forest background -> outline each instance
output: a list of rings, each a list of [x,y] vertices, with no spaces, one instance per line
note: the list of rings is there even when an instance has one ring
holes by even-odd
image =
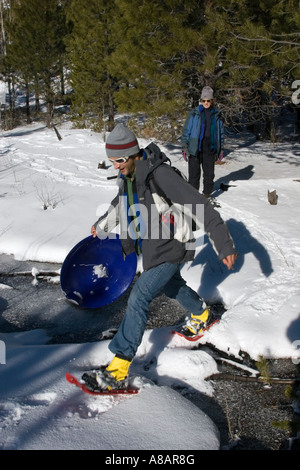
[[[236,131],[245,126],[260,138],[273,140],[277,138],[276,122],[287,108],[294,113],[297,132],[300,128],[300,0],[129,0],[0,0],[0,79],[7,84],[8,96],[6,105],[1,108],[1,127],[9,130],[25,120],[29,123],[43,116],[48,127],[52,127],[56,109],[67,109],[75,127],[111,131],[118,113],[126,113],[131,127],[139,136],[177,140],[188,111],[198,105],[202,87],[208,85],[213,88],[226,126]],[[22,108],[16,106],[16,95],[20,89],[26,90],[26,100]],[[136,116],[141,118],[137,126]]]

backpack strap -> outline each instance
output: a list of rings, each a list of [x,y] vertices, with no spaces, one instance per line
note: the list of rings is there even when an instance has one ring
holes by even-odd
[[[157,194],[165,200],[170,207],[172,206],[172,201],[168,198],[163,190],[158,184],[154,176],[154,172],[151,172],[148,176],[146,180],[146,184],[150,189],[150,181],[152,184],[152,186]],[[171,161],[167,156],[167,158],[173,171],[179,175],[180,177],[186,181],[185,177],[177,167],[172,166]]]
[[[164,199],[171,208],[172,204],[172,201],[167,197],[165,193],[158,184],[154,177],[153,172],[151,172],[147,179],[147,184],[150,189],[151,189],[151,184],[149,183],[152,183],[152,185],[155,191],[158,195],[160,197]]]

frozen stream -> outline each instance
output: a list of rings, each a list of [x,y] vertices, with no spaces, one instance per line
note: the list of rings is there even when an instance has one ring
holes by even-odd
[[[0,283],[0,333],[18,332],[42,329],[47,333],[50,343],[82,343],[102,340],[104,332],[118,327],[124,313],[128,292],[112,304],[95,310],[79,308],[67,301],[62,293],[59,282],[53,282],[55,278],[35,281],[35,277],[29,273],[33,272],[51,271],[55,272],[60,270],[60,265],[45,263],[16,261],[12,256],[0,255],[1,274]],[[289,434],[285,431],[276,429],[269,425],[272,420],[291,419],[292,406],[284,397],[284,386],[277,386],[264,391],[262,385],[231,381],[225,382],[221,380],[214,383],[215,394],[213,399],[196,394],[184,395],[206,412],[217,425],[220,431],[222,445],[227,445],[229,436],[227,414],[229,413],[231,426],[241,439],[238,449],[287,449]],[[173,324],[182,320],[185,314],[177,302],[160,296],[151,303],[148,328],[155,328]],[[291,361],[275,361],[274,365],[278,366],[283,376],[289,376]],[[13,275],[21,272],[26,272],[30,275]],[[219,363],[220,371],[224,370]],[[230,367],[229,372],[234,372]]]
[[[108,330],[118,328],[126,307],[129,290],[116,301],[109,305],[98,309],[85,309],[77,307],[66,300],[59,283],[59,275],[41,279],[33,274],[38,272],[42,275],[43,271],[56,273],[60,271],[61,265],[28,261],[16,261],[12,256],[0,255],[0,332],[4,333],[11,332],[27,331],[35,329],[43,329],[49,337],[49,343],[78,343],[101,340]],[[150,328],[171,325],[179,321],[184,317],[185,312],[176,302],[164,297],[160,297],[152,302],[150,312],[148,326]],[[14,273],[27,273],[27,275],[11,275]]]

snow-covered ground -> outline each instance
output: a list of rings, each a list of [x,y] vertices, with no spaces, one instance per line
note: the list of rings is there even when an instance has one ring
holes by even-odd
[[[107,363],[112,358],[108,348],[109,340],[86,344],[48,345],[45,331],[35,330],[24,333],[0,333],[0,449],[117,449],[180,450],[219,449],[219,437],[216,425],[198,408],[170,387],[179,384],[213,397],[213,386],[206,378],[217,371],[216,361],[204,350],[193,350],[180,339],[171,335],[171,329],[167,327],[155,330],[147,330],[131,369],[133,380],[141,389],[137,396],[116,398],[87,396],[66,382],[64,377],[66,370],[80,377],[83,370]],[[240,255],[234,269],[229,272],[217,259],[208,241],[200,236],[195,260],[184,267],[182,272],[188,283],[208,301],[222,301],[227,309],[220,323],[209,331],[203,340],[236,357],[245,351],[255,360],[261,355],[272,358],[288,358],[295,362],[299,361],[300,331],[299,241],[300,225],[299,213],[300,195],[300,145],[289,143],[269,144],[255,141],[249,136],[236,135],[227,140],[227,147],[230,151],[223,165],[216,166],[215,195],[222,206],[218,209],[228,225]],[[115,179],[106,179],[115,173],[106,158],[103,135],[86,130],[74,130],[66,126],[58,127],[63,140],[58,140],[54,132],[37,123],[0,134],[0,253],[13,255],[16,259],[62,263],[71,248],[89,235],[91,225],[106,208],[116,192]],[[187,168],[178,146],[160,145],[176,166],[186,174]],[[268,190],[277,190],[278,205],[268,204]],[[220,183],[230,185],[227,191],[220,190]],[[97,168],[102,161],[106,162],[107,169]],[[2,290],[9,287],[0,283],[0,299]],[[140,139],[143,147],[150,142]]]

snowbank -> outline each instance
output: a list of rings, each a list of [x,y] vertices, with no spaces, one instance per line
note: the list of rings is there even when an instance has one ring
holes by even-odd
[[[108,340],[92,344],[48,345],[44,332],[0,334],[1,344],[6,361],[0,364],[0,426],[1,430],[0,449],[217,449],[219,445],[218,431],[208,416],[170,387],[185,387],[197,393],[213,396],[212,384],[204,379],[217,371],[215,360],[204,349],[194,350],[173,336],[168,328],[146,332],[132,367],[133,378],[141,388],[139,396],[122,398],[96,398],[84,395],[65,381],[64,375],[67,370],[80,376],[83,370],[109,361]],[[206,238],[203,246],[199,236],[196,259],[184,267],[182,272],[188,283],[208,301],[222,301],[227,309],[220,323],[208,332],[201,344],[208,342],[223,351],[237,357],[244,351],[254,359],[261,356],[299,361],[300,322],[299,317],[300,293],[299,281],[300,249],[299,239],[300,223],[297,210],[300,200],[299,145],[283,144],[272,146],[262,143],[249,144],[240,137],[228,139],[227,145],[231,150],[223,165],[216,166],[215,193],[221,206],[219,210],[233,237],[240,255],[233,271],[229,272],[217,259]],[[89,235],[91,225],[106,208],[116,192],[115,180],[106,178],[115,174],[106,158],[103,137],[87,130],[60,129],[62,140],[58,141],[53,130],[34,124],[2,134],[0,142],[1,189],[0,194],[0,253],[11,254],[17,259],[61,263],[74,245]],[[177,167],[186,173],[187,169],[178,146],[162,148]],[[277,189],[278,205],[270,205],[267,199],[268,190]],[[107,169],[98,169],[98,162],[106,161]],[[220,189],[221,183],[229,185],[227,192]],[[2,315],[8,306],[4,302]]]

